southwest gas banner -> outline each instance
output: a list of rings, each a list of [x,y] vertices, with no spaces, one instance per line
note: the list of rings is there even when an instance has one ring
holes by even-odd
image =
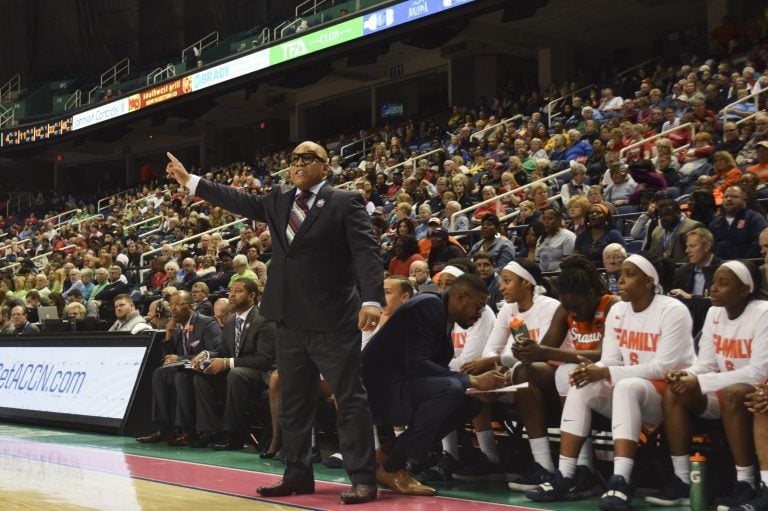
[[[133,95],[128,98],[128,111],[131,112],[184,95],[192,91],[192,76],[185,76],[185,77],[160,85]]]

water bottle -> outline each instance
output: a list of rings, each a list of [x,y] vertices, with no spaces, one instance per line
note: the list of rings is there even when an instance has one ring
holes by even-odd
[[[611,273],[609,274],[608,275],[608,289],[611,294],[617,295],[619,290],[618,287],[618,282],[615,274]]]
[[[529,332],[525,323],[524,319],[520,316],[514,316],[509,321],[509,325],[510,332],[516,342],[521,343],[526,339],[529,338]]]
[[[699,453],[690,457],[690,477],[691,481],[690,494],[690,509],[693,511],[705,511],[707,507],[706,472],[706,458]]]

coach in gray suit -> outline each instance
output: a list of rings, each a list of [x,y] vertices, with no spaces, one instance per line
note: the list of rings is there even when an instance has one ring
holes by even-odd
[[[260,313],[278,324],[277,360],[282,403],[281,420],[286,467],[283,478],[278,484],[257,489],[260,495],[269,497],[314,493],[310,435],[316,411],[320,372],[330,385],[337,402],[340,449],[353,486],[340,495],[347,504],[373,501],[377,496],[371,415],[360,373],[361,330],[375,329],[381,315],[383,266],[362,197],[359,193],[337,190],[326,184],[328,157],[324,148],[312,142],[302,142],[291,153],[290,179],[294,186],[277,186],[265,197],[249,194],[190,175],[179,161],[169,153],[168,174],[195,195],[238,214],[267,223],[273,240],[273,251]]]
[[[233,313],[224,324],[222,342],[212,351],[204,351],[193,359],[193,364],[198,365],[206,360],[208,365],[202,373],[195,373],[194,381],[198,431],[207,433],[202,440],[217,450],[241,450],[247,436],[246,411],[249,399],[249,390],[265,389],[269,380],[269,372],[274,368],[276,328],[273,322],[268,321],[260,314],[256,305],[259,294],[257,284],[252,279],[241,279],[232,284],[229,294],[229,303]],[[223,426],[217,410],[217,398],[225,396]],[[222,428],[226,435],[221,438]]]
[[[186,291],[177,291],[170,299],[172,321],[168,322],[163,348],[164,356],[163,365],[153,371],[152,386],[153,391],[152,414],[152,421],[160,425],[160,429],[150,435],[137,438],[140,443],[154,443],[166,441],[173,446],[181,446],[197,443],[194,388],[193,383],[193,371],[179,367],[166,365],[190,360],[204,350],[211,350],[221,342],[222,336],[221,328],[216,320],[192,311],[190,294]],[[174,433],[172,430],[175,425],[178,431]]]

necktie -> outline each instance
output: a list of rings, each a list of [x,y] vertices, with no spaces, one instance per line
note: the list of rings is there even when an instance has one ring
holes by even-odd
[[[185,328],[182,332],[182,345],[183,355],[187,355],[189,352],[189,331]]]
[[[308,199],[312,196],[312,192],[307,190],[302,192],[296,196],[290,214],[288,224],[286,230],[286,234],[289,244],[292,242],[299,230],[304,220],[309,209],[308,206]]]
[[[244,321],[243,317],[236,317],[235,332],[234,355],[235,358],[237,358],[239,354],[241,338]]]

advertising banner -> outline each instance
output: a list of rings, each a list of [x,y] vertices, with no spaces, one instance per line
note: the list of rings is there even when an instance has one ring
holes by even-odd
[[[144,347],[11,347],[1,346],[0,351],[0,408],[29,410],[117,419],[123,419],[147,348]]]
[[[270,53],[269,64],[274,65],[335,46],[352,40],[363,36],[362,17],[337,24],[327,28],[311,32],[306,35],[269,48]]]

